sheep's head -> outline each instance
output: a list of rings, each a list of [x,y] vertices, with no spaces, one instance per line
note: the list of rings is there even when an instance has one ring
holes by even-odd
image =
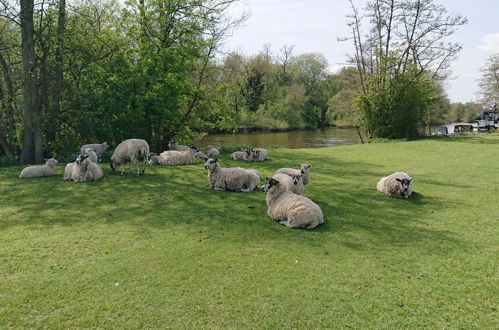
[[[205,169],[212,170],[213,170],[218,166],[217,163],[217,158],[215,159],[208,159],[205,164]]]
[[[288,174],[289,178],[290,176],[292,180],[295,185],[300,181],[303,176],[303,174],[299,173],[301,174]]]
[[[267,176],[266,181],[266,182],[262,187],[262,191],[273,191],[275,188],[279,183],[279,181],[274,179],[275,178],[270,178],[270,180]]]
[[[405,198],[406,198],[410,197],[408,195],[409,188],[411,187],[412,179],[408,179],[404,178],[405,179],[396,178],[395,180],[399,182],[400,184],[401,192],[401,196]]]
[[[106,142],[104,142],[100,145],[102,145],[104,151],[111,146]]]
[[[310,171],[311,165],[305,164],[300,164],[302,165],[297,165],[297,166],[300,170],[302,172],[300,173],[305,175],[306,174]]]
[[[76,163],[79,165],[85,161],[89,156],[88,152],[86,151],[91,148],[87,148],[81,153],[80,154],[76,159]]]
[[[57,164],[57,160],[56,160],[52,158],[48,159],[44,159],[45,162],[45,166],[46,165],[52,168]]]
[[[176,143],[173,141],[169,142],[168,141],[167,148],[169,150],[174,150],[176,146]]]

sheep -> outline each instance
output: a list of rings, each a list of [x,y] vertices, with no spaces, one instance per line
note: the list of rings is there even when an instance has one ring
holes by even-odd
[[[279,181],[281,185],[285,186],[285,190],[290,191],[298,195],[304,195],[304,186],[302,178],[302,174],[290,174],[278,173],[273,175],[274,179]]]
[[[119,165],[121,168],[121,175],[125,174],[124,173],[124,166],[126,163],[130,163],[128,172],[130,172],[130,168],[132,164],[135,164],[137,169],[137,175],[145,174],[145,168],[148,162],[149,152],[149,147],[148,143],[144,140],[140,139],[128,139],[121,142],[116,148],[111,158],[110,168],[114,171]],[[140,161],[144,159],[144,164],[142,170],[140,167]]]
[[[77,157],[76,161],[72,163],[68,163],[65,168],[63,178],[65,181],[72,180],[76,182],[84,182],[95,181],[101,179],[104,175],[102,170],[100,166],[91,160],[90,155],[84,152]]]
[[[251,192],[256,188],[260,182],[261,178],[258,171],[239,168],[224,168],[219,165],[216,159],[210,159],[205,162],[205,167],[208,171],[208,181],[211,187],[217,190],[239,191],[244,192]]]
[[[272,176],[265,184],[262,188],[263,191],[267,191],[266,201],[268,208],[267,213],[273,220],[278,220],[280,224],[284,225],[290,228],[302,228],[311,229],[324,222],[323,214],[319,206],[309,199],[286,190],[286,186]]]
[[[174,141],[170,142],[169,142],[167,146],[168,146],[168,150],[182,151],[186,151],[190,149],[191,149],[191,147],[183,145],[179,145]]]
[[[407,199],[412,193],[412,179],[407,173],[401,172],[396,172],[380,179],[377,184],[377,188],[378,192],[382,193],[388,196],[399,198],[403,198]]]
[[[234,160],[247,160],[248,158],[248,152],[246,151],[236,151],[231,154],[231,158]]]
[[[311,180],[311,176],[310,171],[311,165],[306,164],[297,165],[298,169],[300,170],[289,168],[281,168],[277,170],[276,170],[275,174],[279,173],[290,174],[301,174],[302,176],[303,183],[304,185],[308,185],[309,184]]]
[[[212,145],[208,145],[206,148],[208,157],[219,156],[220,154],[219,150],[213,146]]]
[[[251,150],[252,156],[252,160],[255,161],[264,161],[268,159],[268,152],[266,149],[260,148],[255,148]]]
[[[80,152],[82,152],[87,148],[92,148],[99,157],[109,148],[109,144],[106,142],[104,142],[100,144],[87,144],[82,146],[81,145]]]
[[[159,159],[157,154],[152,152],[150,153],[149,154],[149,160],[148,164],[151,165],[158,165],[159,163]]]
[[[97,163],[99,159],[97,154],[94,150],[93,148],[85,148],[84,150],[92,162]]]
[[[197,151],[195,154],[195,158],[197,159],[199,159],[197,158],[206,160],[210,157],[208,155],[200,151]]]
[[[158,163],[161,165],[170,166],[191,165],[195,163],[196,157],[196,151],[190,148],[184,151],[168,150],[161,153],[157,158]]]
[[[49,159],[44,159],[45,161],[45,165],[30,166],[23,169],[20,174],[20,178],[26,179],[27,178],[34,178],[39,177],[52,176],[54,173],[55,165],[57,164],[57,160],[51,158]]]

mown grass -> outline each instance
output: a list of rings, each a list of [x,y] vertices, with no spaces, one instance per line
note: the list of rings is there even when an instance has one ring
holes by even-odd
[[[193,166],[153,168],[143,177],[129,176],[121,177],[104,165],[105,179],[91,183],[71,183],[62,181],[63,164],[59,165],[55,177],[27,180],[18,179],[21,166],[0,168],[0,323],[4,327],[222,328],[497,328],[499,219],[499,136],[474,136],[468,137],[382,144],[359,145],[305,150],[273,150],[266,163],[245,163],[230,161],[226,155],[219,160],[223,166],[242,166],[256,168],[268,176],[277,168],[305,162],[312,164],[312,183],[307,187],[306,195],[320,204],[327,223],[311,231],[288,229],[273,222],[266,215],[265,196],[263,192],[241,193],[218,192],[210,189],[201,162]],[[380,177],[400,169],[413,175],[416,194],[409,200],[393,199],[376,193],[375,184]]]

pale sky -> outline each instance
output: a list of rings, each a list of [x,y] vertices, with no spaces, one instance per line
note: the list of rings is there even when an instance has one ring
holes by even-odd
[[[228,51],[236,50],[248,55],[257,54],[262,48],[264,44],[270,44],[273,53],[277,54],[283,45],[295,45],[294,55],[312,52],[319,52],[326,56],[332,70],[336,69],[346,62],[346,54],[351,53],[353,48],[351,42],[340,42],[336,39],[350,35],[345,14],[350,13],[350,6],[348,0],[243,0],[241,4],[234,8],[234,12],[246,11],[251,15],[244,25],[236,30],[233,35],[226,40],[224,48]],[[451,102],[464,102],[477,100],[478,85],[477,81],[480,76],[480,68],[484,66],[488,57],[494,53],[499,52],[499,0],[436,0],[435,2],[444,5],[450,13],[458,13],[468,18],[468,24],[460,27],[452,38],[463,45],[463,49],[458,59],[452,65],[452,76],[447,82],[447,92]],[[359,8],[363,7],[367,0],[354,0],[355,5]]]

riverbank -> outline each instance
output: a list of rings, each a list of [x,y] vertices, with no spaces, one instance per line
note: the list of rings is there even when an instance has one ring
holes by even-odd
[[[202,162],[192,166],[151,168],[143,177],[121,177],[103,164],[105,178],[95,183],[69,183],[62,180],[63,164],[58,165],[55,177],[29,180],[19,180],[20,165],[0,169],[0,216],[2,263],[0,270],[0,324],[6,327],[39,327],[60,328],[81,327],[136,328],[144,327],[203,328],[495,328],[497,315],[497,256],[498,236],[497,215],[499,176],[490,166],[499,162],[499,135],[441,139],[296,150],[282,149],[272,150],[269,161],[262,163],[243,163],[230,160],[227,154],[220,156],[222,166],[254,167],[268,177],[277,168],[307,162],[312,164],[312,181],[305,193],[322,208],[327,223],[313,230],[291,230],[277,224],[266,216],[265,194],[260,191],[245,194],[213,191],[209,188]],[[402,169],[413,176],[416,195],[408,200],[393,199],[376,193],[375,183],[381,176]]]

